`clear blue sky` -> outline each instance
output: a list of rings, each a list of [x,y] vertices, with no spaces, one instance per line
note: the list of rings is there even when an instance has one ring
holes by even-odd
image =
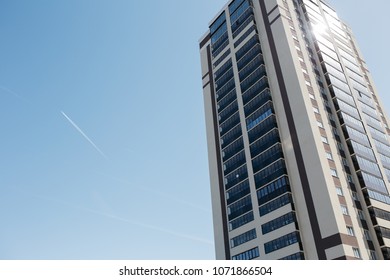
[[[225,4],[226,0],[175,0],[157,1],[103,0],[71,0],[61,1],[39,0],[0,0],[0,129],[0,259],[214,259],[214,253],[206,142],[198,44],[198,40],[208,28],[209,21]],[[388,1],[347,1],[330,1],[354,31],[388,111],[390,102],[386,84],[389,61],[386,11],[390,9]]]

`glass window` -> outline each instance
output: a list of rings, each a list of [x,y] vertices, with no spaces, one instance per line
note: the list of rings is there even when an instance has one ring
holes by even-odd
[[[390,229],[383,227],[380,227],[376,228],[377,233],[382,237],[385,238],[390,239]]]
[[[352,96],[348,93],[342,90],[337,88],[338,87],[333,87],[329,89],[333,92],[335,96],[336,96],[338,100],[341,100],[352,106],[356,107],[355,102]]]
[[[264,66],[258,68],[244,79],[245,80],[242,80],[240,84],[241,88],[241,92],[244,93],[259,81],[261,78],[266,76],[265,68]],[[268,80],[264,80],[263,83],[266,83],[267,81]]]
[[[360,131],[365,133],[365,131],[363,125],[361,121],[343,112],[341,112],[342,119],[347,125],[355,128]]]
[[[364,230],[364,235],[367,241],[368,240],[372,240],[370,234],[368,230]]]
[[[358,216],[361,220],[365,220],[364,214],[362,210],[358,210]]]
[[[230,231],[240,227],[254,220],[254,218],[253,211],[251,211],[230,222],[229,223],[229,229]]]
[[[388,168],[390,168],[390,157],[384,156],[386,155],[379,154],[380,157],[383,165]]]
[[[364,182],[366,185],[368,189],[385,193],[386,194],[388,194],[388,192],[385,184],[383,180],[379,178],[369,174],[362,171],[361,172]]]
[[[345,227],[347,228],[347,234],[351,236],[355,236],[354,232],[353,227],[349,226]]]
[[[353,253],[355,257],[360,259],[361,257],[360,252],[358,248],[353,248]]]
[[[231,248],[233,248],[245,243],[256,238],[256,230],[254,229],[252,229],[242,234],[231,239]]]
[[[226,16],[224,11],[214,22],[210,27],[210,32],[211,34],[215,32],[226,20]]]
[[[363,87],[366,83],[363,77],[359,74],[353,71],[348,68],[346,68],[346,72],[350,78],[354,79],[357,82],[363,85]]]
[[[377,147],[378,151],[384,155],[389,156],[390,158],[390,146],[387,145],[375,139],[374,140],[375,146]]]
[[[220,67],[216,70],[214,75],[214,79],[217,80],[222,76],[229,70],[232,68],[232,61],[233,60],[229,59]]]
[[[257,44],[259,43],[258,36],[255,35],[245,43],[236,53],[236,60],[238,61],[250,50]]]
[[[318,42],[321,50],[325,47],[330,49],[334,51],[335,50],[334,45],[330,40],[325,34],[326,33],[320,34],[317,32],[315,35],[315,36],[317,40],[317,44]],[[322,46],[320,44],[321,44],[324,46]]]
[[[303,253],[296,253],[282,258],[280,259],[278,260],[303,260],[305,259]]]
[[[285,164],[284,159],[281,159],[271,164],[265,168],[255,174],[255,180],[256,188],[257,188],[261,187],[278,178],[285,174],[287,174],[287,172]]]
[[[244,104],[248,104],[248,102],[252,103],[252,99],[253,100],[257,97],[259,97],[259,93],[266,91],[265,92],[267,93],[264,93],[270,97],[267,99],[271,100],[271,96],[270,92],[268,88],[268,80],[266,76],[265,76],[259,80],[250,88],[244,93],[242,95],[242,99],[243,97]]]
[[[338,177],[337,170],[336,169],[332,169],[331,167],[330,172],[331,170],[331,175],[334,177]]]
[[[264,135],[275,128],[277,128],[277,124],[275,115],[271,115],[249,131],[248,130],[248,135],[250,143],[252,143],[258,139],[261,138],[262,135]]]
[[[221,145],[223,149],[225,148],[240,137],[242,136],[242,133],[241,126],[239,123],[237,126],[228,132],[222,137],[221,138]]]
[[[368,189],[367,192],[370,198],[387,204],[390,205],[390,197],[387,195],[382,194],[372,190]]]
[[[252,160],[253,172],[255,173],[265,168],[270,164],[282,158],[283,158],[283,156],[282,147],[280,143],[278,143],[268,149]]]
[[[236,53],[237,66],[239,70],[239,71],[247,64],[257,56],[258,56],[262,57],[261,48],[259,42],[256,37],[257,36],[254,36],[243,45]]]
[[[381,175],[380,169],[379,168],[377,164],[362,157],[358,156],[356,156],[357,161],[361,170],[364,170],[372,174],[380,177]],[[380,182],[379,184],[382,186],[383,186]],[[371,179],[371,176],[370,177]]]
[[[229,39],[228,38],[227,27],[226,23],[222,24],[211,37],[211,41],[213,50],[214,50],[221,46],[224,41]]]
[[[252,9],[247,9],[245,13],[232,25],[233,38],[236,38],[250,23],[250,25],[254,25],[254,17]],[[242,23],[241,22],[242,20],[246,20]]]
[[[293,212],[289,212],[291,213],[286,214],[268,222],[262,225],[262,231],[263,235],[278,229],[292,223],[296,222],[295,214]]]
[[[380,131],[369,126],[369,129],[373,138],[379,141],[383,141],[382,142],[387,144],[388,142],[388,138],[386,134],[381,131]]]
[[[257,30],[255,26],[256,25],[252,25],[248,30],[243,33],[239,39],[234,43],[234,47],[237,48],[241,43],[242,42],[254,31],[258,32],[257,31]]]
[[[230,204],[240,199],[250,193],[249,181],[247,180],[245,180],[245,181],[228,190],[226,193],[227,204]]]
[[[221,124],[235,113],[238,111],[238,104],[236,100],[235,101],[231,103],[227,106],[221,110],[219,110],[219,123]]]
[[[260,255],[258,247],[256,247],[254,248],[239,254],[232,256],[232,260],[250,260],[259,257]]]
[[[220,58],[213,63],[214,68],[218,66],[231,52],[231,51],[229,48]]]
[[[383,131],[382,123],[378,120],[375,118],[371,116],[366,114],[367,113],[363,113],[363,115],[368,124],[369,125],[380,131]]]
[[[224,97],[231,93],[233,91],[234,91],[235,86],[235,82],[233,76],[225,85],[218,89],[216,93],[217,101],[219,101]]]
[[[354,65],[358,65],[358,64],[354,56],[351,54],[341,49],[339,49],[339,51],[342,57],[347,60],[351,63],[356,64]],[[361,71],[357,71],[358,73]]]
[[[346,79],[342,77],[336,77],[330,74],[327,74],[328,79],[329,77],[328,81],[331,85],[336,87],[346,92],[346,93],[350,93],[350,89],[348,85],[345,81],[343,81],[340,79],[338,78],[342,78],[344,80]]]
[[[239,112],[234,113],[232,116],[219,126],[220,130],[219,129],[221,137],[229,131],[238,124],[240,123],[240,119]]]
[[[268,117],[273,114],[273,107],[271,101],[260,108],[256,111],[250,116],[246,119],[247,129],[248,131],[260,123]]]
[[[261,153],[274,145],[280,142],[280,137],[277,129],[275,128],[251,144],[250,149],[252,158],[254,158]]]
[[[284,206],[293,202],[292,199],[292,197],[290,193],[287,193],[275,199],[270,202],[259,207],[259,210],[260,216],[263,216],[280,208]]]
[[[341,210],[344,215],[349,215],[348,211],[347,206],[343,205],[341,205]]]
[[[300,237],[298,232],[293,232],[289,234],[288,234],[273,240],[264,244],[265,253],[267,254],[272,252],[283,248],[296,243],[299,242],[300,242]]]
[[[236,0],[232,2],[229,6],[229,10],[230,14],[234,12],[245,0]]]
[[[232,7],[236,10],[231,9],[230,14],[230,19],[232,24],[244,13],[246,9],[250,7],[249,1],[246,0],[241,2],[244,2],[238,7],[230,6]]]
[[[347,134],[345,135],[347,139],[351,139],[361,143],[363,145],[371,146],[370,145],[370,143],[366,134],[359,131],[348,126],[345,127],[345,132],[347,132]]]
[[[373,152],[372,149],[361,144],[352,140],[350,141],[353,148],[354,152],[360,154],[373,160],[375,160],[375,157]]]
[[[338,21],[338,16],[336,12],[330,7],[325,3],[323,2],[321,2],[321,6],[326,13],[333,17],[332,20],[334,21]],[[330,20],[330,19],[331,18],[327,19]]]
[[[390,221],[390,212],[386,211],[382,209],[376,208],[371,208],[373,209],[369,211],[373,213],[371,214],[373,214],[378,218],[383,219],[389,221]]]
[[[228,217],[229,221],[247,212],[252,210],[252,207],[251,196],[249,195],[245,197],[232,204],[227,207]]]
[[[343,196],[343,192],[341,187],[336,187],[336,192],[339,196]]]
[[[218,103],[217,106],[218,111],[220,112],[225,109],[228,105],[237,100],[237,95],[235,89],[233,88],[230,92],[226,93],[225,94],[224,92],[222,97],[217,96]]]
[[[241,182],[248,178],[248,174],[246,164],[244,166],[240,167],[234,171],[229,174],[230,175],[225,176],[225,186],[226,190],[227,190]]]
[[[259,67],[263,64],[263,59],[262,55],[257,52],[253,53],[250,53],[253,51],[249,51],[240,61],[240,62],[237,66],[239,71],[239,75],[240,81],[244,80],[249,74],[253,72],[253,70]]]
[[[239,138],[228,146],[222,151],[222,156],[224,161],[228,160],[229,159],[236,154],[244,149],[244,146],[242,137]]]

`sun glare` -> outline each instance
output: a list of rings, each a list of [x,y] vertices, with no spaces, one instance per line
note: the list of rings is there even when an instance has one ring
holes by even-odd
[[[328,26],[326,24],[322,23],[318,23],[314,25],[312,25],[312,30],[315,36],[321,36],[327,34],[328,34]]]

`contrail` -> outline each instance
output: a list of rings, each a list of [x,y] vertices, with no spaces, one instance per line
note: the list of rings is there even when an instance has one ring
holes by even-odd
[[[26,101],[25,100],[25,99],[15,92],[6,87],[0,85],[0,90],[7,92],[11,94],[19,99]]]
[[[167,234],[181,238],[210,245],[214,244],[213,243],[213,242],[207,239],[202,238],[195,236],[181,233],[170,230],[152,225],[138,222],[114,215],[109,214],[96,211],[89,209],[85,209],[86,211],[109,218],[115,220],[127,223],[141,227],[155,231]]]
[[[136,186],[128,181],[99,172],[95,172],[96,174],[104,176],[120,183],[125,184],[129,186],[131,186],[131,188],[146,192],[152,195],[162,197],[160,198],[166,199],[183,204],[184,205],[189,206],[198,210],[200,210],[207,213],[210,213],[210,210],[205,208],[204,207],[194,203],[182,199],[172,195],[173,194],[168,194],[161,192],[156,189],[148,187],[142,186]]]
[[[105,159],[109,159],[108,158],[100,149],[83,131],[79,128],[77,124],[72,121],[72,119],[66,115],[62,110],[61,112],[62,114],[70,123],[87,141],[102,155]]]
[[[214,243],[207,239],[196,236],[183,233],[177,232],[164,228],[148,224],[122,217],[116,215],[94,210],[94,209],[89,208],[82,206],[78,206],[65,201],[59,200],[55,198],[49,197],[43,195],[30,193],[24,191],[20,189],[16,189],[12,189],[15,190],[25,195],[61,205],[66,207],[75,209],[91,213],[99,216],[118,221],[122,222],[136,226],[154,231],[178,237],[184,239],[209,245],[213,245]]]

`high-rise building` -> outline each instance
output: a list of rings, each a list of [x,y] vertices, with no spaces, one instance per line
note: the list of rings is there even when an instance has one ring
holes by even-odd
[[[231,0],[211,22],[208,31],[200,40],[200,48],[209,160],[216,253],[218,259],[390,259],[390,158],[389,125],[369,71],[349,27],[341,21],[335,11],[323,0]]]

